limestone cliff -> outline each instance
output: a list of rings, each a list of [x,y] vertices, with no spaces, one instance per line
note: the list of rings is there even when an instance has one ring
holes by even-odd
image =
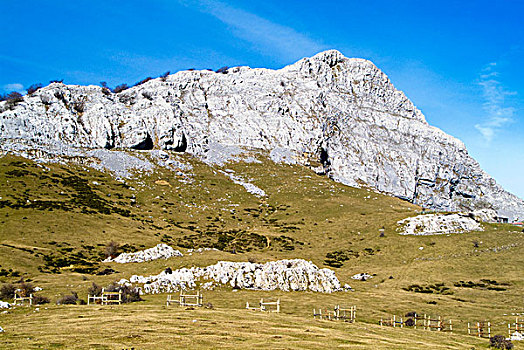
[[[11,109],[6,108],[6,102],[0,103],[0,108],[6,110],[0,114],[0,138],[4,149],[13,142],[23,141],[41,145],[64,144],[76,147],[99,148],[168,149],[190,153],[203,159],[215,144],[252,147],[269,151],[279,149],[294,155],[294,161],[310,167],[348,185],[365,185],[437,210],[471,210],[481,208],[494,208],[500,214],[511,218],[524,217],[524,201],[506,191],[491,178],[468,153],[462,142],[427,123],[423,115],[403,93],[395,88],[385,74],[369,61],[345,57],[333,49],[299,61],[280,70],[257,69],[234,67],[223,73],[208,71],[182,71],[162,79],[158,78],[116,94],[97,86],[77,86],[54,83],[33,93]]]

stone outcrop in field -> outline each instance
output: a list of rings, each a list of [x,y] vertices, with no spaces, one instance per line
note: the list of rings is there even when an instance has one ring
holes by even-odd
[[[171,271],[164,271],[158,275],[146,277],[134,275],[128,280],[120,280],[121,284],[127,283],[140,284],[144,293],[151,294],[177,291],[183,289],[192,289],[205,284],[206,288],[212,288],[219,285],[228,285],[233,288],[242,289],[297,291],[310,291],[328,293],[351,289],[347,285],[342,287],[333,270],[328,269],[320,269],[311,262],[301,259],[294,259],[290,260],[281,260],[269,262],[262,264],[246,262],[237,262],[221,261],[216,264],[201,268],[201,267],[184,268]]]
[[[129,263],[145,262],[160,259],[167,259],[176,256],[184,256],[181,252],[165,244],[159,244],[152,248],[147,249],[131,253],[122,253],[112,260],[110,257],[104,260],[104,262]]]
[[[430,214],[420,215],[404,219],[397,223],[401,226],[399,229],[399,233],[403,235],[435,235],[442,234],[461,233],[473,231],[482,231],[484,230],[480,223],[474,219],[468,214],[457,213],[455,214]]]
[[[347,58],[337,51],[331,49],[278,70],[235,67],[221,73],[209,71],[181,71],[164,79],[158,78],[118,93],[96,86],[76,86],[54,83],[27,96],[14,107],[6,102],[0,103],[0,144],[4,150],[15,142],[22,141],[40,145],[65,145],[90,148],[126,148],[144,150],[156,148],[190,153],[204,160],[213,158],[217,145],[265,150],[276,160],[300,163],[343,183],[354,186],[364,185],[436,210],[457,211],[490,208],[511,219],[524,217],[524,201],[506,191],[491,178],[468,153],[462,142],[427,123],[424,116],[404,94],[393,86],[388,77],[371,62],[363,59]]]

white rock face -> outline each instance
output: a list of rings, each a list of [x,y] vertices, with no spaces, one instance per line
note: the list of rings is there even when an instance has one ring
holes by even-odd
[[[163,272],[158,275],[146,277],[134,275],[130,278],[129,282],[137,284],[143,284],[143,293],[156,293],[177,291],[181,289],[194,289],[201,282],[200,288],[212,289],[216,285],[228,285],[234,288],[243,289],[296,291],[304,291],[308,290],[317,292],[328,293],[345,290],[341,285],[334,272],[328,268],[320,269],[311,262],[302,259],[280,260],[261,264],[245,262],[237,262],[221,261],[216,264],[202,268],[196,267],[174,270],[170,273]]]
[[[23,140],[46,145],[65,144],[78,147],[151,149],[155,145],[161,148],[188,152],[205,160],[215,148],[210,145],[256,148],[270,151],[275,160],[296,162],[314,167],[334,179],[353,186],[365,184],[381,191],[439,210],[457,211],[490,208],[511,219],[524,218],[524,201],[506,191],[491,178],[468,153],[462,142],[427,123],[423,115],[401,91],[396,90],[386,75],[368,60],[345,57],[333,49],[299,61],[280,70],[256,69],[236,67],[223,74],[206,71],[184,71],[168,76],[166,80],[155,79],[117,94],[104,94],[100,86],[70,86],[54,83],[37,91],[15,107],[0,114],[0,140]]]
[[[152,248],[147,249],[131,253],[122,253],[114,259],[108,258],[103,262],[129,263],[144,262],[160,259],[167,259],[176,256],[184,256],[181,252],[165,244],[159,244]]]
[[[0,308],[9,308],[12,306],[8,303],[3,301],[0,301]]]
[[[470,216],[479,222],[483,222],[492,223],[497,222],[497,212],[491,209],[480,209],[470,213]]]
[[[420,215],[404,219],[397,223],[401,225],[399,233],[403,235],[435,235],[442,234],[461,233],[473,231],[484,231],[483,227],[468,214],[457,213],[459,214],[432,214]]]

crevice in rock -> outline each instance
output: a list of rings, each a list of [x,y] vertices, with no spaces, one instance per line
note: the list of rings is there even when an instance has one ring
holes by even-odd
[[[181,139],[176,147],[174,147],[174,151],[177,152],[185,152],[187,148],[187,140],[185,136],[185,133],[182,133],[182,135]]]
[[[329,160],[329,156],[327,151],[325,148],[321,148],[320,150],[320,154],[319,155],[320,161],[324,168],[327,168],[331,164]]]
[[[132,148],[138,150],[152,150],[154,145],[151,137],[148,133],[145,139],[145,140],[138,144],[131,147]]]

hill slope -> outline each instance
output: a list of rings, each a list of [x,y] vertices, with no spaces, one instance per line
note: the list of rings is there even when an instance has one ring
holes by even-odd
[[[76,291],[83,300],[92,282],[102,285],[138,274],[143,275],[157,274],[165,269],[210,265],[220,260],[264,262],[288,258],[303,258],[333,270],[342,283],[349,283],[355,291],[331,293],[233,290],[226,285],[204,293],[205,301],[214,304],[214,310],[165,309],[165,294],[144,296],[144,302],[108,308],[97,306],[50,306],[36,311],[20,307],[1,316],[0,324],[6,331],[0,338],[1,348],[188,348],[250,346],[254,347],[317,348],[321,345],[382,349],[451,348],[487,347],[487,341],[466,336],[466,323],[490,319],[493,333],[506,334],[508,323],[524,310],[522,273],[523,259],[522,233],[510,225],[483,224],[485,231],[439,236],[401,236],[396,233],[398,219],[418,214],[420,207],[370,190],[344,186],[301,166],[275,163],[262,151],[246,151],[241,161],[209,165],[189,155],[172,152],[120,151],[121,158],[148,168],[117,181],[113,174],[86,166],[97,159],[78,157],[63,163],[38,163],[9,154],[0,158],[0,263],[3,272],[0,281],[15,282],[21,278],[43,288],[42,294],[50,297],[53,304],[61,295]],[[118,241],[122,251],[136,251],[164,242],[182,251],[185,256],[134,264],[101,263],[105,247],[110,240]],[[453,319],[455,332],[439,334],[422,330],[382,328],[376,324],[381,317],[402,316],[412,311]],[[331,308],[337,304],[358,306],[358,324],[312,320],[312,308]],[[266,315],[243,310],[246,301],[255,302],[260,298],[281,298],[284,307],[282,315]],[[367,281],[352,280],[351,276],[364,271],[374,276]],[[214,247],[219,250],[188,254],[187,248]],[[263,191],[250,193],[248,183]],[[474,283],[466,288],[460,281]],[[385,238],[378,233],[384,226]]]

